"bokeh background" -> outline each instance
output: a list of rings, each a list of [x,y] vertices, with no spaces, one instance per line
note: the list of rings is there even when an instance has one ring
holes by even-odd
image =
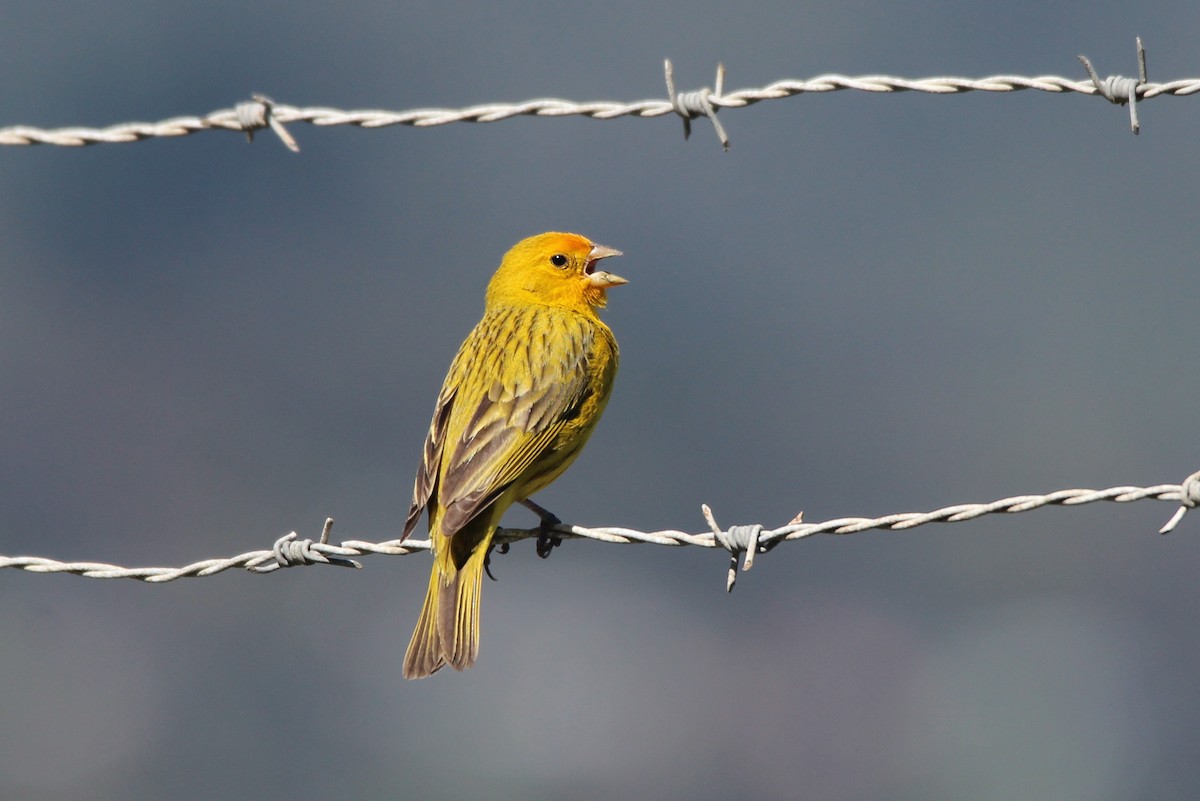
[[[1200,184],[1196,148],[1200,100],[1164,97],[1143,104],[1141,136],[1130,134],[1127,111],[1079,94],[874,95],[841,91],[721,113],[734,145],[724,154],[704,120],[685,143],[679,119],[525,119],[417,130],[292,127],[303,153],[224,131],[137,144],[0,149],[0,553],[169,566],[266,547],[290,529],[312,537],[332,515],[335,539],[385,540],[398,535],[433,401],[450,358],[480,312],[485,281],[512,242],[545,229],[576,230],[627,253],[613,268],[630,279],[605,312],[623,347],[622,371],[607,415],[580,462],[538,500],[572,523],[703,531],[702,501],[723,524],[880,515],[1066,488],[1177,483],[1199,467],[1195,421]],[[527,542],[493,563],[499,582],[486,585],[481,660],[473,670],[407,684],[399,666],[426,584],[428,557],[366,558],[363,571],[311,567],[259,577],[236,572],[156,586],[6,571],[0,576],[0,799],[769,799],[1195,799],[1200,790],[1199,518],[1160,538],[1171,503],[1096,506],[788,544],[763,557],[727,597],[722,552],[571,542],[543,563]],[[96,126],[226,109],[257,90],[287,104],[404,110],[556,96],[577,100],[663,98],[662,59],[672,57],[681,91],[709,85],[721,60],[731,89],[823,74],[1085,76],[1074,56],[1088,53],[1102,74],[1135,72],[1134,35],[1145,37],[1152,81],[1200,75],[1200,18],[1193,3],[918,3],[351,3],[115,2],[98,5],[10,0],[0,10],[0,125]]]

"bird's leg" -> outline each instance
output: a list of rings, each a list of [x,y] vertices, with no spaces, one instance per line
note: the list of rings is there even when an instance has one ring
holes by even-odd
[[[519,502],[539,516],[540,520],[539,528],[540,532],[536,544],[536,551],[538,556],[543,559],[549,556],[554,547],[561,545],[563,539],[553,533],[556,526],[563,522],[555,515],[529,499],[524,499]]]

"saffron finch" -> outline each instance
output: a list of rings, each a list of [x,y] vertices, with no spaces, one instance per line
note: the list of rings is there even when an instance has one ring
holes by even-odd
[[[478,656],[481,579],[493,536],[505,510],[549,485],[572,463],[593,431],[609,398],[618,363],[618,347],[611,331],[595,312],[606,305],[606,290],[628,281],[596,267],[601,260],[621,253],[575,234],[552,232],[527,238],[508,250],[487,288],[484,316],[467,337],[451,365],[439,395],[415,482],[413,499],[402,537],[407,537],[427,509],[434,561],[426,598],[404,661],[403,676],[410,679],[427,677],[447,664],[460,671],[472,665]]]

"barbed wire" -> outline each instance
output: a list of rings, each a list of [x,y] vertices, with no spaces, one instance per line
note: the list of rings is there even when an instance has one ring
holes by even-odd
[[[251,141],[255,131],[270,127],[290,150],[300,150],[284,123],[305,122],[319,126],[350,125],[368,129],[400,125],[422,127],[461,122],[494,122],[518,116],[557,117],[575,115],[598,119],[676,115],[683,119],[685,139],[693,119],[707,116],[726,150],[730,141],[716,117],[718,110],[747,107],[759,102],[813,93],[853,90],[875,93],[915,92],[942,95],[974,91],[1007,92],[1027,90],[1098,95],[1115,104],[1130,106],[1131,129],[1138,134],[1137,102],[1162,95],[1185,96],[1200,92],[1200,77],[1155,84],[1147,81],[1144,46],[1137,38],[1139,78],[1099,77],[1088,58],[1079,56],[1089,76],[1086,82],[1055,76],[996,75],[983,78],[935,77],[914,80],[882,75],[852,77],[828,74],[805,80],[781,80],[763,87],[724,93],[724,66],[718,66],[715,88],[677,94],[670,60],[664,63],[668,99],[625,103],[606,101],[579,103],[557,99],[528,100],[522,103],[477,105],[462,109],[421,109],[403,112],[375,110],[348,111],[324,107],[300,108],[276,103],[264,95],[253,95],[251,101],[201,117],[178,117],[155,123],[125,123],[100,129],[78,127],[49,129],[21,126],[0,128],[0,145],[36,145],[78,146],[188,135],[206,130],[243,131]],[[903,530],[934,522],[960,522],[991,514],[1024,512],[1050,505],[1075,506],[1098,501],[1129,502],[1143,499],[1177,501],[1182,505],[1160,532],[1171,532],[1187,510],[1200,503],[1200,471],[1180,485],[1062,490],[1042,495],[1013,496],[984,504],[962,504],[924,513],[904,513],[875,518],[840,518],[811,525],[798,517],[786,525],[769,530],[760,524],[719,527],[707,505],[701,508],[711,531],[696,535],[674,530],[643,532],[620,527],[592,528],[560,524],[550,529],[499,529],[494,541],[503,551],[513,542],[551,534],[556,540],[585,538],[605,542],[724,548],[732,555],[726,588],[732,589],[736,578],[738,555],[745,554],[742,570],[751,568],[756,553],[765,553],[780,543],[823,534],[843,535],[875,529]],[[0,557],[0,568],[14,568],[35,573],[63,573],[101,579],[127,578],[153,583],[213,575],[237,567],[261,573],[304,564],[328,564],[358,568],[362,565],[351,557],[374,554],[402,555],[431,549],[429,540],[347,541],[335,545],[328,542],[333,520],[327,520],[319,540],[299,539],[296,531],[279,538],[270,550],[257,550],[226,558],[208,559],[178,568],[156,567],[127,568],[101,562],[63,562],[39,556]]]
[[[911,92],[946,95],[977,91],[1008,93],[1030,89],[1054,94],[1075,93],[1100,96],[1117,105],[1129,104],[1133,132],[1138,134],[1137,102],[1160,96],[1186,96],[1200,92],[1200,77],[1150,84],[1146,77],[1144,48],[1138,37],[1139,78],[1112,75],[1102,80],[1086,57],[1079,56],[1089,76],[1081,81],[1053,75],[1038,76],[996,75],[975,79],[959,77],[904,78],[884,75],[850,76],[829,73],[806,80],[784,79],[763,87],[724,92],[724,65],[718,65],[715,88],[677,94],[670,60],[664,64],[668,98],[629,102],[607,101],[579,102],[553,98],[536,99],[515,103],[489,103],[458,109],[428,108],[397,112],[382,110],[345,110],[327,107],[298,107],[275,102],[258,93],[250,101],[200,117],[180,116],[158,122],[127,122],[102,128],[70,127],[47,129],[23,125],[0,128],[0,145],[21,146],[35,145],[80,146],[104,143],[134,142],[157,137],[178,137],[209,130],[243,131],[251,141],[256,131],[270,127],[291,151],[300,149],[284,124],[304,122],[319,126],[347,125],[370,129],[401,125],[425,127],[461,122],[490,123],[522,116],[549,117],[580,116],[603,121],[627,116],[649,118],[673,114],[682,117],[686,139],[693,119],[709,117],[722,144],[728,150],[730,140],[716,117],[719,110],[744,108],[761,102],[809,94],[851,90],[873,93]]]
[[[493,542],[505,553],[511,543],[531,538],[584,539],[623,544],[646,543],[667,546],[696,546],[704,548],[723,548],[731,554],[726,586],[731,591],[736,580],[738,557],[744,554],[743,571],[751,569],[755,555],[768,552],[782,542],[796,541],[820,534],[847,535],[875,529],[901,531],[932,523],[957,523],[992,514],[1025,512],[1049,506],[1073,507],[1100,501],[1123,503],[1144,500],[1176,501],[1182,505],[1159,532],[1165,534],[1173,530],[1187,511],[1200,503],[1200,470],[1180,484],[1165,484],[1146,487],[1120,486],[1100,490],[1068,489],[1041,495],[1012,496],[988,503],[961,504],[923,513],[902,513],[873,518],[838,518],[819,523],[803,523],[801,514],[784,526],[768,529],[758,523],[720,528],[707,504],[701,509],[711,531],[695,534],[674,530],[644,532],[622,527],[589,528],[561,523],[550,528],[498,529]],[[430,540],[390,540],[376,543],[350,539],[335,545],[328,542],[334,520],[327,518],[319,540],[299,539],[296,531],[279,538],[271,549],[253,551],[226,558],[208,559],[177,568],[157,567],[127,568],[100,562],[66,562],[35,556],[0,557],[0,568],[13,568],[35,573],[63,573],[98,579],[134,579],[149,583],[162,583],[182,578],[211,576],[232,568],[244,568],[250,572],[267,573],[286,567],[323,563],[360,569],[362,565],[351,557],[371,555],[403,555],[430,550]]]

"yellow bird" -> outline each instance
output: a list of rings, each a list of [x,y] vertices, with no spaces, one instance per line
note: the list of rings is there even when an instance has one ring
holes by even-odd
[[[618,346],[612,333],[595,312],[606,305],[606,290],[628,281],[596,267],[601,259],[622,254],[576,234],[551,232],[528,238],[511,247],[488,285],[484,315],[466,339],[452,363],[437,400],[402,538],[409,535],[426,509],[435,562],[424,605],[405,658],[403,676],[410,679],[426,677],[447,664],[460,671],[472,665],[478,654],[480,594],[485,563],[494,533],[505,511],[550,484],[572,463],[592,433],[608,401],[618,365]]]

